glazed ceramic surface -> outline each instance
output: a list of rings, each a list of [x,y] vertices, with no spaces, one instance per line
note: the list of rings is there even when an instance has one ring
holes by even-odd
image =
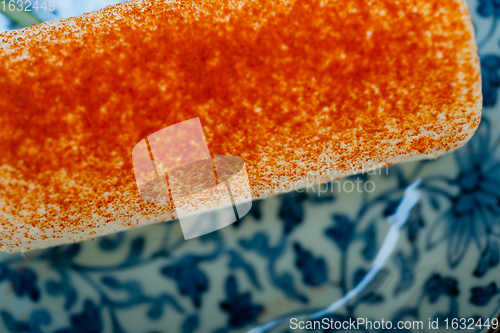
[[[137,229],[92,241],[21,255],[0,254],[0,332],[104,332],[178,332],[182,333],[263,332],[290,333],[297,323],[329,322],[331,326],[319,332],[345,331],[384,332],[380,320],[392,323],[392,329],[409,332],[443,332],[456,328],[473,332],[488,330],[499,312],[500,290],[500,103],[498,99],[500,60],[500,3],[496,0],[470,0],[469,5],[476,29],[483,77],[484,108],[482,125],[469,144],[456,152],[432,161],[405,164],[353,177],[328,185],[311,187],[305,192],[293,192],[254,203],[251,212],[238,223],[202,237],[185,241],[177,221]],[[119,1],[58,0],[55,13],[38,13],[44,19],[74,15]],[[17,26],[1,16],[0,29],[13,29]],[[371,321],[373,325],[349,325],[361,321]]]

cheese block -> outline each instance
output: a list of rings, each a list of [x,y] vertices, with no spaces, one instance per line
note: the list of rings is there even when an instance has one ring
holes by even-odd
[[[472,23],[465,2],[461,0],[329,0],[167,1],[135,0],[73,18],[48,22],[0,35],[0,251],[20,252],[84,240],[133,227],[177,219],[174,201],[163,203],[141,199],[134,173],[132,151],[141,140],[163,129],[199,117],[210,156],[230,155],[241,157],[245,163],[252,195],[254,200],[400,162],[433,158],[462,146],[470,139],[480,122],[482,98],[480,70]]]

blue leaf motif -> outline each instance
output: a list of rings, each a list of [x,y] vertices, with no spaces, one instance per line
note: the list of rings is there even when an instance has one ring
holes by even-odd
[[[167,277],[176,281],[179,292],[183,295],[189,296],[193,303],[193,305],[198,309],[201,305],[201,295],[208,290],[209,281],[205,273],[198,268],[200,258],[190,255],[183,258],[173,265],[162,268],[161,273]]]
[[[354,232],[355,226],[348,218],[342,215],[334,215],[333,217],[336,222],[335,226],[327,229],[325,234],[334,241],[339,247],[344,253],[352,240],[354,236]]]
[[[108,287],[114,290],[121,290],[126,292],[129,296],[128,300],[120,301],[114,301],[108,298],[107,298],[106,302],[114,307],[125,308],[144,303],[150,303],[151,306],[147,313],[148,317],[154,320],[160,318],[163,313],[163,309],[166,304],[170,305],[179,312],[184,312],[183,308],[178,304],[175,298],[167,294],[163,294],[156,297],[150,297],[143,294],[141,286],[137,281],[121,282],[110,276],[104,276],[101,281]]]
[[[129,304],[140,303],[145,298],[142,294],[140,285],[137,281],[121,282],[113,277],[109,276],[104,276],[101,281],[107,286],[112,289],[117,290],[122,290],[127,292],[129,296],[129,300],[125,302],[122,302],[122,304]],[[118,302],[114,302],[115,304]]]
[[[357,286],[362,280],[366,275],[367,273],[367,271],[361,268],[355,272],[355,273],[353,277],[353,286]]]
[[[447,295],[451,297],[455,297],[460,293],[457,286],[458,284],[456,280],[452,278],[443,278],[439,275],[435,274],[428,279],[424,286],[424,292],[429,296],[429,300],[432,304],[437,301],[441,295]]]
[[[141,255],[144,248],[144,238],[140,237],[138,237],[132,241],[129,255],[128,260],[129,261],[133,261],[138,259]]]
[[[359,293],[359,302],[376,304],[383,301],[383,297],[375,292],[387,277],[389,274],[386,269],[382,269],[364,289],[364,290]],[[356,270],[353,276],[353,286],[358,286],[360,282],[361,282],[368,272],[364,268],[360,268]]]
[[[429,193],[429,200],[433,209],[438,210],[440,207],[439,199],[437,198],[436,194],[432,193]]]
[[[389,201],[387,202],[387,206],[383,213],[384,216],[387,217],[393,215],[396,211],[397,207],[400,205],[401,201],[402,200],[392,200],[394,201]]]
[[[497,288],[496,284],[493,281],[492,283],[485,287],[476,287],[471,290],[472,295],[470,299],[470,303],[480,306],[484,306],[488,304],[492,298],[500,292]]]
[[[413,285],[415,277],[414,272],[415,265],[418,263],[419,256],[417,247],[413,246],[411,255],[405,256],[402,251],[398,251],[394,258],[395,265],[400,268],[400,274],[401,278],[394,291],[394,295],[398,295],[399,293],[408,289]]]
[[[30,318],[31,333],[42,333],[42,331],[40,327],[41,326],[49,325],[51,322],[51,317],[49,313],[47,311],[43,310],[38,310],[34,312],[33,312]]]
[[[478,14],[483,17],[487,17],[494,16],[498,18],[500,17],[500,2],[497,0],[479,0],[477,11]]]
[[[373,292],[369,292],[360,297],[360,299],[359,301],[363,303],[376,304],[382,302],[384,300],[382,296]]]
[[[152,307],[148,310],[147,314],[149,318],[154,319],[152,320],[158,319],[162,316],[163,312],[163,308],[161,303],[159,302],[153,302],[153,303]]]
[[[482,89],[483,93],[483,105],[486,107],[492,107],[496,105],[497,99],[497,90],[500,86],[500,77],[498,71],[500,68],[500,57],[496,55],[488,55],[481,58]]]
[[[143,301],[147,301],[151,302],[151,307],[148,311],[147,314],[149,318],[155,320],[160,318],[163,314],[164,305],[169,304],[180,313],[184,312],[183,308],[178,304],[175,298],[167,294],[163,294],[157,298],[148,298],[142,297],[138,303]]]
[[[40,326],[50,325],[51,321],[51,316],[47,311],[43,310],[39,310],[32,313],[28,322],[19,321],[15,320],[12,315],[5,311],[1,311],[0,315],[9,331],[13,333],[24,333],[22,332],[31,333],[42,333]]]
[[[311,252],[304,250],[298,243],[294,243],[294,248],[296,257],[296,261],[295,263],[297,267],[302,273],[303,277],[303,281],[306,285],[315,286],[319,286],[323,284],[327,281],[328,277],[326,263],[323,258],[315,258]]]
[[[56,268],[60,268],[62,269],[67,267],[73,263],[73,259],[77,256],[81,248],[81,244],[72,244],[72,245],[53,248],[46,252],[42,257],[47,258],[50,262],[52,267]]]
[[[417,239],[419,231],[424,227],[424,222],[423,218],[421,214],[421,206],[418,202],[410,212],[410,214],[406,223],[406,227],[408,228],[408,238],[410,242],[414,243]]]
[[[113,277],[107,276],[102,278],[102,282],[107,286],[113,289],[118,290],[116,289],[121,289],[122,285],[118,280]]]
[[[306,296],[297,292],[295,288],[293,277],[290,273],[285,272],[280,275],[276,273],[273,273],[272,280],[274,285],[281,289],[285,292],[288,297],[294,298],[298,300],[302,303],[307,303],[308,301]]]
[[[226,281],[226,291],[227,299],[219,305],[221,309],[230,315],[228,325],[234,328],[241,328],[255,322],[257,318],[263,310],[263,306],[251,303],[251,294],[248,292],[240,294],[238,290],[237,282],[234,276],[229,276]]]
[[[362,251],[362,253],[363,257],[367,260],[372,260],[374,257],[376,253],[377,244],[376,243],[376,230],[375,225],[376,224],[372,223],[370,225],[365,231],[362,236],[365,242],[365,246]]]
[[[232,269],[236,269],[240,268],[243,269],[248,276],[252,283],[257,289],[261,289],[261,287],[258,280],[254,269],[250,264],[246,263],[240,255],[236,251],[232,250],[231,249],[228,253],[230,257],[229,267]]]
[[[291,233],[302,221],[304,217],[304,213],[302,203],[307,197],[306,193],[292,192],[293,193],[288,193],[281,196],[282,200],[281,207],[279,213],[279,217],[283,220],[284,224],[284,233],[287,234]]]
[[[29,324],[25,322],[16,321],[13,317],[12,315],[5,311],[0,311],[0,315],[2,318],[5,325],[10,332],[15,333],[30,333],[31,329]]]
[[[260,232],[255,234],[253,238],[249,240],[242,239],[238,242],[244,249],[253,250],[263,257],[269,259],[269,272],[271,280],[275,286],[283,290],[288,297],[296,299],[303,303],[307,303],[308,301],[307,297],[297,292],[294,285],[294,281],[292,275],[286,272],[280,274],[275,271],[275,261],[282,255],[285,248],[286,238],[282,237],[279,244],[272,248],[268,243],[268,236],[264,233]]]
[[[69,310],[77,301],[77,293],[73,286],[70,283],[68,275],[66,270],[59,270],[59,274],[61,275],[61,281],[59,282],[51,280],[46,283],[46,289],[48,294],[56,296],[61,295],[65,296],[66,300],[64,306],[65,310]]]
[[[498,243],[497,241],[490,241],[487,247],[483,252],[474,273],[475,276],[482,277],[486,274],[488,270],[498,265],[500,261],[500,253]]]
[[[198,315],[194,314],[189,316],[184,320],[184,321],[181,328],[181,332],[184,333],[193,333],[199,326],[199,319]]]
[[[102,321],[99,308],[90,300],[86,300],[84,303],[84,308],[81,314],[71,315],[71,328],[80,333],[98,333],[102,332]]]
[[[116,233],[116,234],[103,237],[100,238],[99,243],[98,243],[100,248],[104,251],[112,251],[117,249],[122,243],[125,238],[125,233]]]
[[[268,241],[268,236],[264,233],[260,232],[255,234],[253,238],[249,240],[243,239],[238,242],[244,249],[249,250],[254,250],[262,256],[271,259],[276,259],[283,251],[283,246],[279,246],[273,247],[269,246]]]
[[[39,290],[37,286],[37,277],[34,271],[28,268],[27,269],[11,270],[6,267],[0,270],[0,282],[7,280],[11,282],[13,286],[14,292],[17,296],[21,297],[27,295],[30,299],[34,301],[38,301],[40,294]]]

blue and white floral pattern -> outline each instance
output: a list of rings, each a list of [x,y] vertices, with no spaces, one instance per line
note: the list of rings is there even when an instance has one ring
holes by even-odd
[[[325,193],[290,193],[254,203],[251,212],[239,223],[196,239],[184,241],[178,222],[161,224],[100,238],[93,241],[19,255],[0,254],[0,332],[112,333],[139,332],[221,333],[230,332],[289,332],[288,317],[328,318],[341,322],[365,318],[369,320],[420,320],[424,322],[457,318],[490,319],[498,315],[500,298],[500,107],[498,99],[500,84],[500,30],[496,27],[500,14],[500,2],[496,0],[470,0],[469,4],[476,28],[483,79],[484,106],[483,121],[477,133],[466,147],[436,160],[398,165],[374,174],[357,176],[363,182],[374,181],[376,190],[371,193],[344,193],[336,186],[327,187]],[[118,1],[99,1],[61,0],[54,17],[73,15]],[[400,211],[410,187],[419,178],[419,198],[404,212]],[[419,332],[435,332],[426,325]],[[0,19],[0,30],[16,26],[1,26],[5,19]],[[382,331],[373,329],[360,329],[364,332]]]

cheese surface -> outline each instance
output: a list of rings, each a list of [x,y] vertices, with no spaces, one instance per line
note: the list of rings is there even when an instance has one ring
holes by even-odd
[[[0,35],[0,250],[17,252],[77,241],[141,225],[176,219],[175,207],[141,200],[135,182],[131,152],[136,144],[152,132],[199,116],[211,155],[238,155],[245,161],[253,197],[257,199],[300,188],[308,184],[334,180],[373,166],[380,167],[404,161],[435,157],[461,146],[471,138],[481,120],[481,78],[471,19],[463,0],[380,0],[184,1],[128,1],[79,17],[45,23]]]

